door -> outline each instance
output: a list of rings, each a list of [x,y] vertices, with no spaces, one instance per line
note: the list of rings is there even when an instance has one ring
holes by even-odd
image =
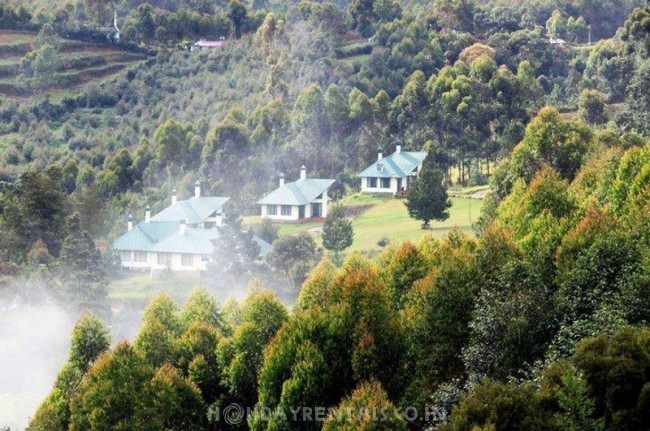
[[[313,203],[311,208],[312,210],[312,217],[321,217],[321,204],[319,203]]]
[[[299,219],[301,219],[305,218],[305,206],[303,205],[304,206],[299,206]]]

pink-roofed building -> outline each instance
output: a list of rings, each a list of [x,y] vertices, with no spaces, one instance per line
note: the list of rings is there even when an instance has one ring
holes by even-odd
[[[217,41],[199,40],[192,45],[190,49],[191,51],[204,50],[222,47],[225,43],[225,41],[221,40]]]

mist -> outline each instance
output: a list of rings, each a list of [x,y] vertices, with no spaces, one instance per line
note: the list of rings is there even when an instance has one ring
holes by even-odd
[[[70,341],[70,335],[74,322],[74,316],[55,303],[48,301],[37,304],[28,303],[18,297],[10,299],[0,298],[0,428],[9,427],[13,430],[25,429],[30,418],[51,389],[57,375],[67,358]]]

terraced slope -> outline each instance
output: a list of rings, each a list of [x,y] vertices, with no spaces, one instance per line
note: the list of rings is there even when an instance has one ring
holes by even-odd
[[[88,83],[100,81],[110,78],[120,73],[129,67],[146,58],[145,54],[127,51],[118,46],[93,43],[65,39],[61,39],[60,57],[61,61],[61,66],[51,87],[38,90],[38,93],[53,93],[80,89]],[[26,97],[35,94],[35,90],[29,90],[19,83],[17,78],[20,73],[20,62],[22,57],[33,49],[36,38],[36,33],[31,32],[7,30],[0,30],[0,94],[11,97]]]

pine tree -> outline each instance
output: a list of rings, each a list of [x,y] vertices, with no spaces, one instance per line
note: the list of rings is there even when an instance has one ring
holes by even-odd
[[[323,227],[322,239],[324,248],[334,252],[335,261],[338,261],[339,253],[352,245],[354,234],[351,221],[347,219],[343,206],[337,205],[328,215]]]
[[[219,237],[213,241],[214,247],[212,262],[208,263],[207,267],[210,280],[218,286],[225,286],[235,284],[246,284],[256,269],[256,261],[260,253],[260,246],[253,237],[252,231],[242,231],[242,221],[239,215],[231,213],[227,216],[226,224],[219,228]]]
[[[89,234],[82,229],[79,213],[75,213],[68,218],[66,229],[68,233],[64,240],[60,256],[61,266],[65,273],[66,278],[83,283],[98,283],[104,281],[106,275],[102,258],[93,241]]]
[[[428,155],[425,159],[421,170],[406,198],[406,205],[410,216],[415,219],[423,221],[423,229],[428,228],[430,220],[444,221],[449,217],[448,208],[452,205],[449,201],[442,171],[437,167],[433,158]]]

